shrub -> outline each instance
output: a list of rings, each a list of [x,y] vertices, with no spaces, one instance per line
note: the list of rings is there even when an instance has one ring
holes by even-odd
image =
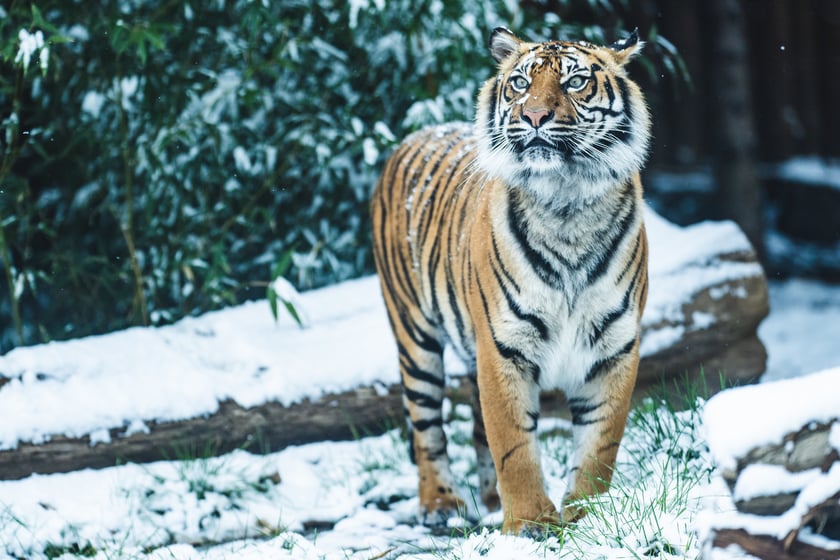
[[[231,2],[154,2],[150,0],[38,0],[0,8],[0,258],[0,326],[0,352],[16,345],[102,332],[135,324],[159,324],[265,294],[273,263],[292,251],[291,281],[299,288],[310,288],[371,271],[367,199],[383,157],[392,144],[410,130],[432,122],[472,117],[475,87],[493,71],[485,40],[493,26],[506,25],[529,37],[582,36],[598,40],[616,37],[617,29],[565,26],[538,1],[525,10],[515,2],[499,0],[352,0],[238,0]],[[597,10],[610,10],[608,3],[577,2]]]

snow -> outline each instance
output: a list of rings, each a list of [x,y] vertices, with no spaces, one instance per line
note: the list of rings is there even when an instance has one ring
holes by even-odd
[[[781,515],[775,516],[761,516],[738,513],[733,507],[725,507],[724,511],[713,512],[707,510],[699,515],[698,526],[701,532],[707,532],[715,527],[740,528],[754,535],[766,535],[780,540],[784,539],[793,531],[797,530],[809,509],[825,501],[838,492],[840,485],[840,463],[835,463],[827,473],[816,472],[812,477],[803,477],[802,481],[807,480],[800,492],[793,506]],[[731,558],[740,558],[736,556]]]
[[[374,165],[376,162],[379,155],[379,151],[376,146],[375,141],[371,138],[365,138],[363,141],[363,154],[364,160],[367,165]]]
[[[799,156],[790,159],[778,165],[772,175],[779,179],[800,183],[815,185],[825,185],[833,188],[840,189],[840,161],[831,159],[827,160],[818,156]]]
[[[20,44],[14,60],[14,64],[20,64],[25,72],[28,68],[30,64],[32,56],[39,51],[39,65],[42,70],[46,70],[49,58],[49,46],[45,46],[44,36],[42,31],[38,30],[32,33],[25,29],[21,29],[18,34]]]
[[[123,465],[98,471],[88,470],[0,482],[0,559],[9,556],[43,558],[48,545],[54,549],[89,546],[102,551],[96,558],[304,558],[332,560],[366,560],[379,557],[404,560],[503,558],[544,559],[547,553],[562,559],[580,558],[583,549],[605,559],[637,557],[638,553],[658,546],[661,540],[688,556],[696,552],[689,521],[674,504],[686,491],[675,473],[708,470],[708,460],[699,446],[680,463],[668,451],[697,441],[691,432],[675,439],[654,440],[634,428],[618,457],[623,472],[617,474],[616,487],[647,475],[654,479],[629,500],[622,489],[604,498],[627,525],[622,544],[607,536],[613,522],[592,516],[579,524],[581,542],[560,543],[555,536],[542,541],[499,535],[499,514],[486,515],[478,528],[464,523],[464,533],[436,535],[417,524],[416,471],[408,460],[406,444],[395,431],[353,442],[326,442],[290,448],[258,457],[240,450],[217,458]],[[558,502],[564,493],[570,442],[565,436],[548,434],[572,429],[568,421],[548,419],[540,428],[549,493]],[[471,431],[468,406],[459,405],[451,409],[455,418],[448,426],[455,477],[474,488],[477,483],[471,449],[465,439]],[[672,416],[671,433],[692,428],[692,416]],[[640,463],[637,458],[652,453],[653,457]],[[654,517],[647,514],[652,510],[663,510]],[[203,547],[182,543],[207,543]]]
[[[726,496],[721,475],[716,480],[720,491],[717,499],[698,516],[697,524],[700,535],[707,535],[717,527],[744,529],[752,535],[766,535],[781,540],[799,530],[805,516],[811,509],[837,494],[840,489],[840,462],[834,462],[828,472],[815,468],[799,472],[790,472],[782,465],[754,463],[737,472],[738,461],[755,448],[770,445],[782,445],[787,434],[797,432],[804,426],[833,423],[828,436],[828,445],[835,446],[840,416],[840,367],[835,367],[796,378],[779,380],[724,391],[711,398],[703,409],[703,434],[715,464],[722,470],[737,474],[732,499]],[[778,515],[754,515],[738,512],[731,502],[781,494],[796,494],[796,500],[788,510]],[[729,556],[720,551],[714,558],[739,558],[736,554]],[[807,338],[809,331],[801,331],[799,337]],[[829,336],[837,334],[836,324]],[[823,537],[813,536],[812,541]],[[786,443],[786,449],[793,451]]]
[[[785,435],[812,422],[828,423],[840,416],[840,366],[797,378],[736,388],[721,393],[712,398],[705,406],[703,421],[713,457],[718,465],[725,469],[735,469],[738,458],[745,456],[750,449],[769,444],[781,444]]]
[[[768,356],[767,369],[763,379],[767,381],[800,376],[840,364],[840,290],[835,286],[812,280],[792,279],[784,282],[774,281],[769,282],[769,293],[771,304],[771,314],[759,327],[758,334],[767,347],[771,349]],[[802,335],[811,332],[811,337]]]
[[[86,93],[82,103],[82,111],[89,114],[92,117],[97,119],[106,100],[105,96],[98,92],[90,91]]]
[[[783,466],[757,463],[746,467],[737,480],[733,492],[733,496],[736,501],[747,500],[758,497],[797,492],[811,482],[818,478],[820,473],[819,469],[810,469],[802,472],[792,473],[786,470]]]
[[[642,325],[655,325],[666,320],[679,321],[682,317],[682,304],[690,300],[691,296],[706,287],[730,280],[763,274],[760,265],[753,263],[728,262],[719,258],[720,254],[729,254],[751,251],[750,244],[741,230],[732,222],[703,222],[683,228],[673,225],[650,210],[645,214],[645,225],[649,237],[650,253],[650,281],[648,302]]]
[[[229,398],[248,408],[273,399],[286,405],[329,392],[339,392],[363,385],[395,382],[396,353],[376,279],[371,277],[303,295],[301,307],[314,328],[301,330],[283,310],[275,324],[266,301],[254,302],[160,328],[135,328],[100,336],[15,349],[0,358],[0,373],[12,380],[0,392],[0,408],[7,420],[0,424],[0,449],[14,448],[19,441],[39,443],[52,434],[60,433],[78,438],[100,429],[124,428],[137,421],[184,419],[216,412],[219,402]]]

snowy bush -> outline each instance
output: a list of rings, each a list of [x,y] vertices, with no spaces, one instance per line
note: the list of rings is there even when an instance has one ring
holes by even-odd
[[[0,8],[0,258],[3,270],[0,280],[0,351],[22,344],[110,330],[133,324],[156,324],[265,294],[273,264],[290,250],[293,256],[289,279],[302,289],[352,277],[371,270],[366,202],[380,164],[391,146],[409,130],[437,121],[472,118],[475,87],[493,72],[485,41],[492,27],[504,24],[531,38],[584,37],[602,41],[617,38],[620,18],[610,17],[611,28],[568,26],[553,14],[541,15],[549,6],[543,2],[519,3],[502,0],[352,0],[193,2],[42,0]],[[552,9],[587,11],[611,11],[609,2],[552,2]]]

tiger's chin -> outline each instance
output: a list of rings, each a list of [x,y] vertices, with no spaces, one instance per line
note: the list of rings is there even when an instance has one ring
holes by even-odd
[[[623,170],[619,173],[606,169],[602,163],[549,148],[539,147],[519,152],[507,151],[499,153],[479,153],[478,164],[488,177],[501,181],[510,188],[520,190],[535,197],[541,206],[558,210],[579,207],[590,204],[625,183],[631,175],[631,169]]]
[[[519,152],[517,158],[522,166],[529,167],[539,171],[560,170],[569,165],[571,156],[570,152],[557,149],[543,144],[526,148]]]

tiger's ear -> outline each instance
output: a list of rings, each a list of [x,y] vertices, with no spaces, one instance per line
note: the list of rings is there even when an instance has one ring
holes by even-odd
[[[513,53],[517,51],[522,41],[506,28],[502,27],[497,27],[492,31],[489,41],[490,52],[495,60],[500,63],[507,58]]]
[[[614,58],[619,65],[624,65],[641,52],[645,43],[639,40],[638,28],[635,28],[629,36],[610,45],[609,48],[612,52]]]

